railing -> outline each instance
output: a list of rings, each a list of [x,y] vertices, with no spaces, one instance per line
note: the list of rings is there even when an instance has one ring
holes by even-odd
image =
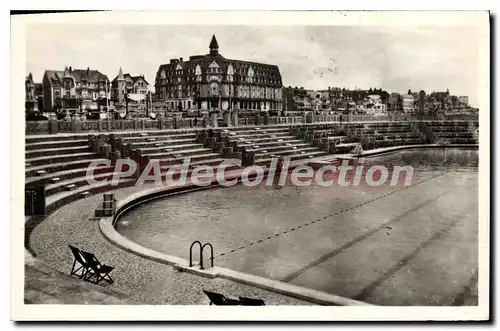
[[[184,128],[200,128],[209,126],[211,122],[210,118],[202,117],[193,118],[171,117],[164,117],[154,120],[149,119],[103,120],[60,120],[38,121],[26,121],[26,134],[58,133],[63,132],[67,133],[74,132],[94,132],[158,130]],[[419,116],[407,114],[394,114],[381,116],[365,115],[317,115],[309,114],[301,116],[264,116],[260,115],[237,118],[237,125],[242,126],[287,124],[292,125],[306,123],[353,122],[382,122],[405,121],[445,121],[450,120],[473,121],[478,121],[478,116],[476,112],[475,114],[454,114],[429,116],[431,115]]]
[[[194,266],[193,261],[192,254],[193,248],[197,243],[199,246],[199,256],[200,260],[199,265],[200,265],[200,269],[204,269],[203,261],[203,253],[204,249],[208,246],[210,249],[210,253],[211,267],[215,266],[214,265],[214,251],[213,247],[210,243],[206,243],[202,245],[200,241],[197,240],[192,243],[190,247],[189,256],[189,266],[192,267]]]

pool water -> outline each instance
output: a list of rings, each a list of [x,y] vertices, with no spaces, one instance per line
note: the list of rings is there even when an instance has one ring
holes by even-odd
[[[229,188],[216,188],[152,201],[136,207],[119,219],[116,228],[122,235],[147,248],[188,259],[190,246],[193,241],[209,242],[214,246],[215,265],[381,305],[462,305],[477,304],[478,228],[477,194],[478,178],[478,150],[428,149],[406,151],[368,158],[364,164],[413,165],[420,182],[409,187],[384,185],[378,187],[354,186],[309,187],[260,185],[253,187],[239,185]]]

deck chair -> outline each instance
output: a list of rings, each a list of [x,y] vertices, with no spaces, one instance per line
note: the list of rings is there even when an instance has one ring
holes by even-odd
[[[265,306],[265,302],[261,299],[248,298],[239,296],[239,300],[241,305],[246,306]]]
[[[68,245],[74,257],[74,260],[70,275],[70,276],[75,275],[77,275],[80,279],[84,277],[85,277],[88,272],[89,268],[88,264],[84,257],[82,255],[79,249],[71,245]],[[81,269],[81,273],[79,275],[78,273]]]
[[[210,305],[238,305],[241,303],[237,300],[226,298],[224,295],[217,293],[204,290],[202,291],[206,294],[210,301]]]
[[[83,251],[81,251],[82,254],[89,266],[88,275],[84,280],[97,284],[102,280],[107,280],[110,284],[114,282],[109,274],[115,267],[108,266],[100,263],[94,254]],[[90,280],[95,276],[95,281]]]

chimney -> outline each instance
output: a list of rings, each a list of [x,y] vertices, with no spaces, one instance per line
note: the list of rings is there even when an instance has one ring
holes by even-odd
[[[179,59],[182,64],[183,61],[183,57],[179,57],[181,58]]]
[[[72,68],[70,65],[69,70],[70,76],[72,73]]]

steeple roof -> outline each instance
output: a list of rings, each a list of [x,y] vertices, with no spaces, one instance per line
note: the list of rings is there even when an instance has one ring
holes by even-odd
[[[71,75],[68,67],[65,67],[64,74],[63,78],[64,76],[64,78],[69,77],[71,77]]]
[[[122,67],[120,67],[118,77],[117,79],[120,80],[125,80],[122,69]]]
[[[210,49],[217,49],[219,48],[215,35],[213,35],[209,46]]]

